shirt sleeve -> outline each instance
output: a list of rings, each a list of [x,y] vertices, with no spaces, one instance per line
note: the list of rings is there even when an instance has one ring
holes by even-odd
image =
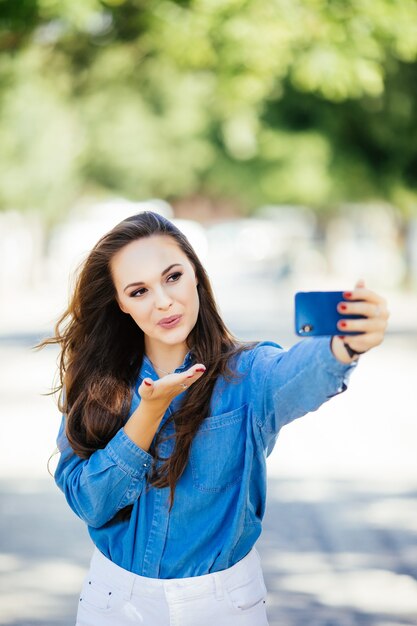
[[[65,415],[63,415],[57,441],[60,457],[54,476],[56,484],[62,490],[71,509],[84,521],[91,527],[98,528],[102,526],[113,518],[119,510],[135,502],[140,495],[146,482],[146,476],[151,467],[152,457],[149,453],[141,449],[127,436],[122,427],[103,449],[98,449],[86,460],[81,458],[74,453],[65,434]]]
[[[250,376],[251,391],[250,395],[254,418],[261,431],[265,447],[268,455],[272,450],[280,429],[285,425],[309,412],[317,410],[324,402],[346,390],[351,372],[357,367],[357,361],[347,364],[341,363],[334,355],[331,349],[331,337],[318,337],[303,339],[286,351],[274,342],[261,342],[254,350]]]

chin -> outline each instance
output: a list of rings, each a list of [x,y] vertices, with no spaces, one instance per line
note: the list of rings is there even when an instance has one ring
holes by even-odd
[[[172,336],[163,338],[163,342],[169,345],[175,345],[186,342],[189,332],[187,333],[182,332],[174,336],[174,333],[172,333]]]

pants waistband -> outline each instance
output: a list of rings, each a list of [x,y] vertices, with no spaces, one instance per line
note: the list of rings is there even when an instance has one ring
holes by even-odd
[[[225,587],[232,589],[251,579],[256,571],[260,570],[260,558],[255,546],[245,557],[229,568],[216,572],[192,577],[169,579],[161,579],[145,577],[134,573],[120,567],[105,556],[96,547],[91,560],[90,571],[92,577],[95,573],[104,581],[119,588],[128,598],[132,595],[169,595],[173,593],[177,597],[188,598],[213,593],[217,598],[221,599]]]

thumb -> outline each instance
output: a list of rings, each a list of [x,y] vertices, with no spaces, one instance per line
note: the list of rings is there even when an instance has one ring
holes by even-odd
[[[146,399],[150,399],[152,396],[154,389],[154,382],[153,380],[149,378],[145,378],[142,382],[142,384],[140,385],[138,390],[141,397],[141,398]]]
[[[359,279],[356,283],[355,288],[364,288],[365,286],[365,280],[363,279]]]

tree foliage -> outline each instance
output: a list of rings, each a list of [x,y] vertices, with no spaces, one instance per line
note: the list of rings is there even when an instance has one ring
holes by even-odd
[[[217,197],[236,197],[245,211],[264,203],[295,202],[325,209],[345,200],[376,198],[391,200],[408,213],[414,210],[416,199],[417,133],[417,3],[413,0],[159,0],[0,0],[0,168],[2,172],[0,207],[39,208],[49,215],[58,214],[78,195],[90,189],[115,191],[135,199],[151,195],[170,198],[199,193]]]

